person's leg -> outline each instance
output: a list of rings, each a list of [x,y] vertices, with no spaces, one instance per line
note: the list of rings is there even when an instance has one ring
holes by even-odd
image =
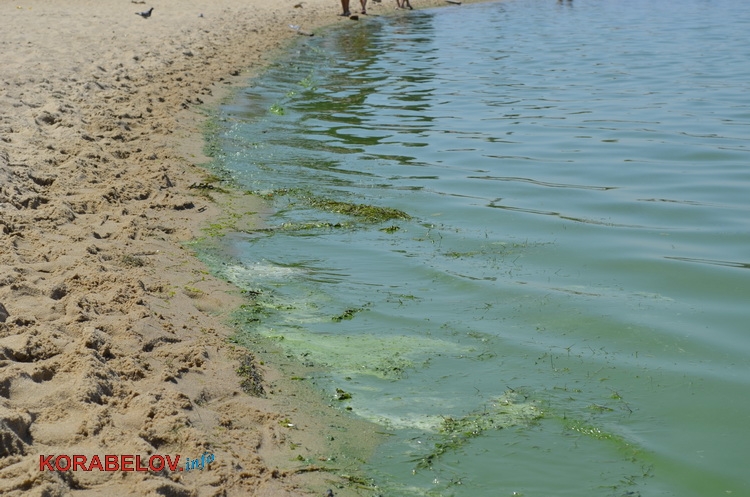
[[[341,0],[342,10],[342,14],[339,15],[344,16],[349,16],[350,14],[349,5],[349,1],[351,0]]]
[[[362,8],[361,13],[363,14],[367,14],[366,10],[366,6],[367,0],[360,0],[360,1]]]

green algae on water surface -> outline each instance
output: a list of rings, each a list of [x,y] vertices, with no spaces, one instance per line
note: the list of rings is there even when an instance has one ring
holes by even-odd
[[[473,438],[477,437],[489,430],[497,430],[517,426],[528,426],[543,417],[544,413],[536,403],[530,402],[515,392],[506,392],[492,403],[491,407],[480,412],[471,413],[459,418],[443,417],[438,429],[442,439],[435,443],[433,448],[429,453],[414,460],[417,469],[425,469],[431,467],[435,460],[447,452],[457,450]]]
[[[407,220],[412,218],[406,213],[397,209],[386,207],[382,207],[365,204],[359,204],[322,198],[313,198],[309,200],[311,206],[325,211],[342,214],[359,218],[371,222],[382,222],[397,219]]]
[[[349,308],[340,314],[332,317],[332,321],[336,322],[340,322],[344,320],[350,320],[359,312],[366,310],[366,307],[359,308]]]
[[[449,351],[457,354],[470,353],[469,348],[443,340],[433,338],[388,334],[351,334],[339,331],[340,322],[348,321],[345,310],[341,321],[319,313],[316,307],[304,302],[277,301],[272,294],[257,294],[255,301],[244,305],[235,312],[233,321],[247,332],[249,336],[256,333],[273,340],[289,354],[299,356],[304,363],[318,367],[335,368],[339,374],[346,376],[365,376],[393,380],[402,377],[427,357]],[[313,331],[316,326],[327,322],[331,324],[331,330],[326,332]],[[369,304],[352,310],[351,316],[368,308]],[[273,322],[273,326],[266,325],[267,320]]]
[[[394,220],[408,220],[413,219],[409,214],[401,210],[389,207],[385,207],[338,200],[314,194],[307,190],[295,188],[289,189],[283,188],[270,191],[257,191],[252,193],[267,200],[277,199],[283,197],[289,197],[293,203],[299,203],[321,211],[353,217],[368,223],[379,223]]]

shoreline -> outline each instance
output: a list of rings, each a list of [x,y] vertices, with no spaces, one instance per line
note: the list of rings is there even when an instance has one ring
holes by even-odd
[[[333,486],[337,495],[358,495],[341,476],[325,467],[323,461],[335,448],[325,436],[331,424],[362,423],[327,408],[321,398],[313,409],[299,409],[313,401],[308,388],[283,380],[280,365],[266,366],[226,341],[234,332],[226,323],[226,315],[245,301],[234,286],[213,277],[184,244],[229,211],[256,212],[264,207],[259,201],[189,188],[208,181],[203,138],[204,108],[214,109],[235,90],[240,88],[295,36],[289,23],[309,31],[341,21],[338,2],[315,0],[279,6],[271,0],[261,0],[251,7],[235,0],[184,8],[178,0],[162,1],[147,20],[133,14],[147,7],[133,2],[70,0],[54,5],[36,0],[0,7],[0,13],[13,28],[0,36],[5,61],[0,73],[0,183],[0,389],[0,493],[7,495],[147,495],[307,495]],[[210,452],[216,458],[207,471],[167,472],[40,471],[39,456],[56,455],[168,455],[195,458]],[[244,394],[240,366],[263,372],[264,384],[276,389],[271,399]],[[390,13],[394,5],[372,4],[371,14]]]

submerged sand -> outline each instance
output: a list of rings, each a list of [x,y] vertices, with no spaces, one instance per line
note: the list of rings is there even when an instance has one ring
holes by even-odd
[[[161,1],[147,4],[131,0],[0,0],[0,16],[5,27],[0,33],[0,389],[0,495],[69,495],[321,495],[330,487],[339,495],[359,494],[344,474],[359,460],[342,455],[342,443],[354,452],[367,450],[377,437],[373,427],[362,425],[317,400],[303,387],[284,380],[283,375],[227,342],[233,331],[224,321],[243,298],[232,286],[211,276],[184,245],[228,208],[244,214],[243,222],[251,226],[264,205],[249,197],[209,194],[193,186],[206,182],[200,125],[208,109],[240,85],[292,36],[290,23],[310,32],[326,23],[351,21],[337,16],[341,8],[336,0],[263,0]],[[209,454],[215,459],[207,469],[188,471],[40,471],[40,455],[86,456],[89,467],[95,456],[134,454],[146,462],[151,455],[191,458]],[[236,372],[241,367],[262,378],[263,397],[254,395]],[[370,15],[394,11],[395,1],[369,5]],[[153,15],[148,20],[134,14],[153,6]],[[416,7],[444,3],[413,0]]]

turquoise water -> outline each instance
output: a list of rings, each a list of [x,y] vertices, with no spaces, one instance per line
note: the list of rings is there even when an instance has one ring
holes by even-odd
[[[750,359],[750,44],[750,5],[739,1],[551,1],[513,0],[367,18],[301,42],[223,110],[220,163],[242,187],[266,196],[272,209],[267,229],[225,236],[220,250],[204,254],[223,275],[257,297],[239,318],[247,335],[268,336],[320,373],[307,378],[319,387],[336,404],[381,425],[390,435],[366,467],[381,495],[510,496],[750,496]],[[332,211],[356,203],[397,209],[411,217],[373,220]]]

